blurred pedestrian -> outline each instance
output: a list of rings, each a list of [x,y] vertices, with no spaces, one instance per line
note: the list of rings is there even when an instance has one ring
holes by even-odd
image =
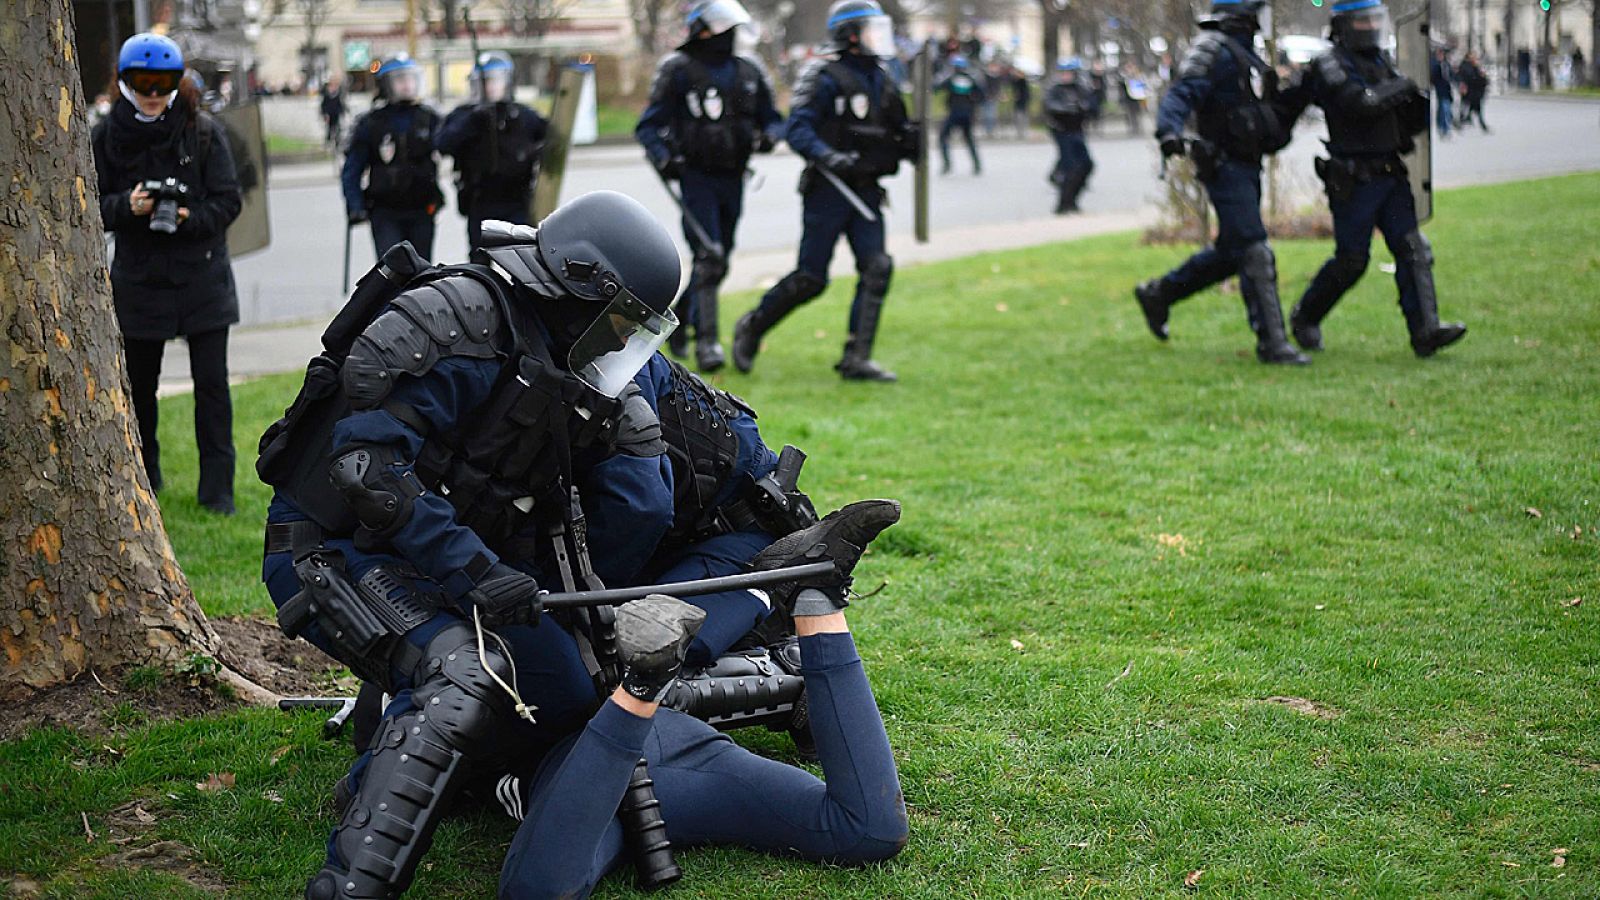
[[[1103,111],[1109,95],[1109,86],[1104,64],[1101,60],[1095,60],[1089,70],[1089,86],[1093,93],[1093,106],[1088,119],[1089,126],[1098,133],[1101,124]]]
[[[1149,95],[1148,84],[1131,61],[1123,65],[1120,81],[1120,100],[1129,128],[1129,135],[1138,135],[1140,131],[1142,114],[1146,99]]]
[[[325,125],[325,144],[331,149],[337,149],[340,145],[342,134],[342,121],[347,109],[344,90],[339,76],[335,75],[321,87],[320,113]]]
[[[999,101],[1005,81],[1004,66],[998,61],[994,61],[984,68],[980,80],[985,95],[980,106],[984,137],[990,141],[995,138],[999,123]]]
[[[341,182],[350,225],[369,220],[376,254],[379,258],[392,247],[407,240],[422,257],[431,259],[435,229],[434,217],[444,200],[438,185],[434,140],[440,117],[420,101],[420,67],[404,52],[382,63],[377,71],[378,91],[375,107],[355,120],[342,171]]]
[[[1028,136],[1030,121],[1031,85],[1027,76],[1020,68],[1012,67],[1009,74],[1012,103],[1012,117],[1019,139],[1024,139]]]
[[[203,507],[224,514],[233,514],[235,457],[227,363],[228,328],[240,320],[225,232],[240,211],[242,200],[228,141],[220,126],[201,110],[199,92],[193,81],[184,79],[183,53],[169,37],[147,33],[134,35],[122,45],[118,61],[119,98],[93,132],[92,143],[104,227],[116,236],[110,281],[128,369],[132,403],[142,442],[143,460],[152,490],[162,489],[156,393],[166,341],[179,336],[187,338],[194,389],[195,435],[199,458],[198,500]]]
[[[1430,68],[1430,81],[1437,108],[1436,117],[1436,126],[1441,138],[1449,137],[1451,131],[1454,87],[1452,70],[1447,49],[1439,48],[1435,52]]]
[[[1058,61],[1055,79],[1044,94],[1043,104],[1048,126],[1058,149],[1058,159],[1049,179],[1058,187],[1058,200],[1055,211],[1058,215],[1079,211],[1077,200],[1094,167],[1084,136],[1084,126],[1093,100],[1092,91],[1079,81],[1083,68],[1077,57]]]
[[[947,104],[947,116],[941,129],[939,138],[942,161],[942,175],[951,172],[949,141],[952,132],[960,130],[972,159],[974,174],[980,174],[982,168],[973,132],[973,117],[976,110],[986,99],[984,88],[970,68],[970,64],[965,56],[957,54],[949,58],[950,71],[935,85],[934,90],[945,92]]]
[[[1458,78],[1461,83],[1463,98],[1462,126],[1468,125],[1474,116],[1485,133],[1491,132],[1484,117],[1483,107],[1489,85],[1489,79],[1475,52],[1469,52],[1463,59],[1458,72]]]

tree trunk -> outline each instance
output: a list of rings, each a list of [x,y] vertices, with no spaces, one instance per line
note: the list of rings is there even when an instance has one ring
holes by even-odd
[[[129,664],[169,664],[192,653],[216,654],[220,642],[197,605],[175,559],[140,459],[117,327],[112,308],[101,219],[75,50],[72,11],[67,0],[8,0],[0,6],[0,83],[13,86],[0,95],[0,167],[11,184],[0,195],[0,318],[9,348],[0,361],[0,516],[0,699],[74,679],[90,668],[108,670]]]
[[[1040,0],[1042,35],[1042,49],[1043,57],[1041,62],[1047,77],[1053,71],[1057,61],[1060,57],[1060,38],[1061,14],[1055,6],[1055,0]]]

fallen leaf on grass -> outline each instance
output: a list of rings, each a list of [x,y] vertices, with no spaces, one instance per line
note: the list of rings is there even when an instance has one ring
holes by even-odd
[[[1519,868],[1522,866],[1514,861],[1504,860],[1500,862],[1503,867],[1512,868]]]
[[[1542,518],[1542,513],[1539,509],[1532,507],[1527,507],[1524,511],[1528,517],[1538,519]]]
[[[1014,638],[1010,640],[1010,644],[1013,650],[1021,652],[1025,649],[1025,645],[1020,641]]]
[[[262,795],[264,799],[268,800],[269,802],[281,804],[284,800],[280,793],[274,789],[268,789],[263,791]]]
[[[1552,868],[1563,868],[1566,863],[1566,856],[1569,852],[1567,848],[1556,848],[1551,851],[1553,855],[1553,860],[1551,864]]]
[[[132,813],[137,821],[144,824],[152,824],[156,822],[157,818],[142,808],[142,806],[136,806],[132,809]]]
[[[1581,597],[1575,597],[1563,602],[1563,606],[1571,608],[1577,607],[1581,605],[1583,601]]]
[[[997,312],[1004,313],[1009,311],[1009,305],[1003,302],[1001,302],[996,304],[995,309]]]
[[[1313,609],[1317,611],[1322,611],[1326,609],[1326,604],[1316,604]]]
[[[235,783],[235,775],[230,772],[219,773],[210,773],[206,781],[195,784],[196,789],[203,792],[218,792],[232,788]]]
[[[291,745],[284,745],[274,750],[269,756],[269,765],[275,766],[281,759],[285,755],[293,749]]]
[[[1204,872],[1204,869],[1197,869],[1189,872],[1185,877],[1183,883],[1185,888],[1193,889],[1197,887]]]

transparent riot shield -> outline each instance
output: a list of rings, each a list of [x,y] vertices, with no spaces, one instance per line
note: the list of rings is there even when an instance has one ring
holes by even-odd
[[[227,138],[241,190],[242,203],[239,215],[228,229],[227,241],[230,257],[237,258],[266,248],[271,241],[267,190],[268,178],[266,150],[260,108],[256,102],[226,108],[213,114]]]
[[[573,128],[587,69],[580,65],[567,65],[559,73],[543,151],[530,209],[530,222],[539,223],[560,204],[562,182],[572,141]]]
[[[1399,71],[1413,81],[1427,93],[1431,109],[1437,98],[1433,97],[1430,88],[1432,1],[1428,0],[1411,0],[1393,5],[1396,35],[1396,64]],[[1415,150],[1403,158],[1409,173],[1419,224],[1431,219],[1433,212],[1433,135],[1431,125],[1415,136]]]

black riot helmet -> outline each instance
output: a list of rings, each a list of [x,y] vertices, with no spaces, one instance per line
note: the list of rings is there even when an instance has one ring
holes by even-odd
[[[567,352],[568,371],[600,393],[616,398],[679,324],[670,307],[679,292],[682,265],[670,233],[638,202],[617,192],[602,191],[583,195],[559,207],[535,228],[496,221],[485,222],[482,231],[484,254],[519,287],[519,293],[533,298],[535,311],[557,348]]]
[[[1266,0],[1213,0],[1210,17],[1202,23],[1202,27],[1208,27],[1231,33],[1251,35],[1258,32],[1271,33],[1272,4]]]
[[[1385,45],[1392,31],[1392,21],[1389,10],[1381,0],[1347,0],[1333,4],[1330,25],[1330,34],[1333,41],[1351,51],[1366,52],[1376,51]]]
[[[857,52],[863,55],[885,58],[895,55],[892,22],[876,0],[838,0],[829,8],[826,25],[835,51],[841,53]]]

